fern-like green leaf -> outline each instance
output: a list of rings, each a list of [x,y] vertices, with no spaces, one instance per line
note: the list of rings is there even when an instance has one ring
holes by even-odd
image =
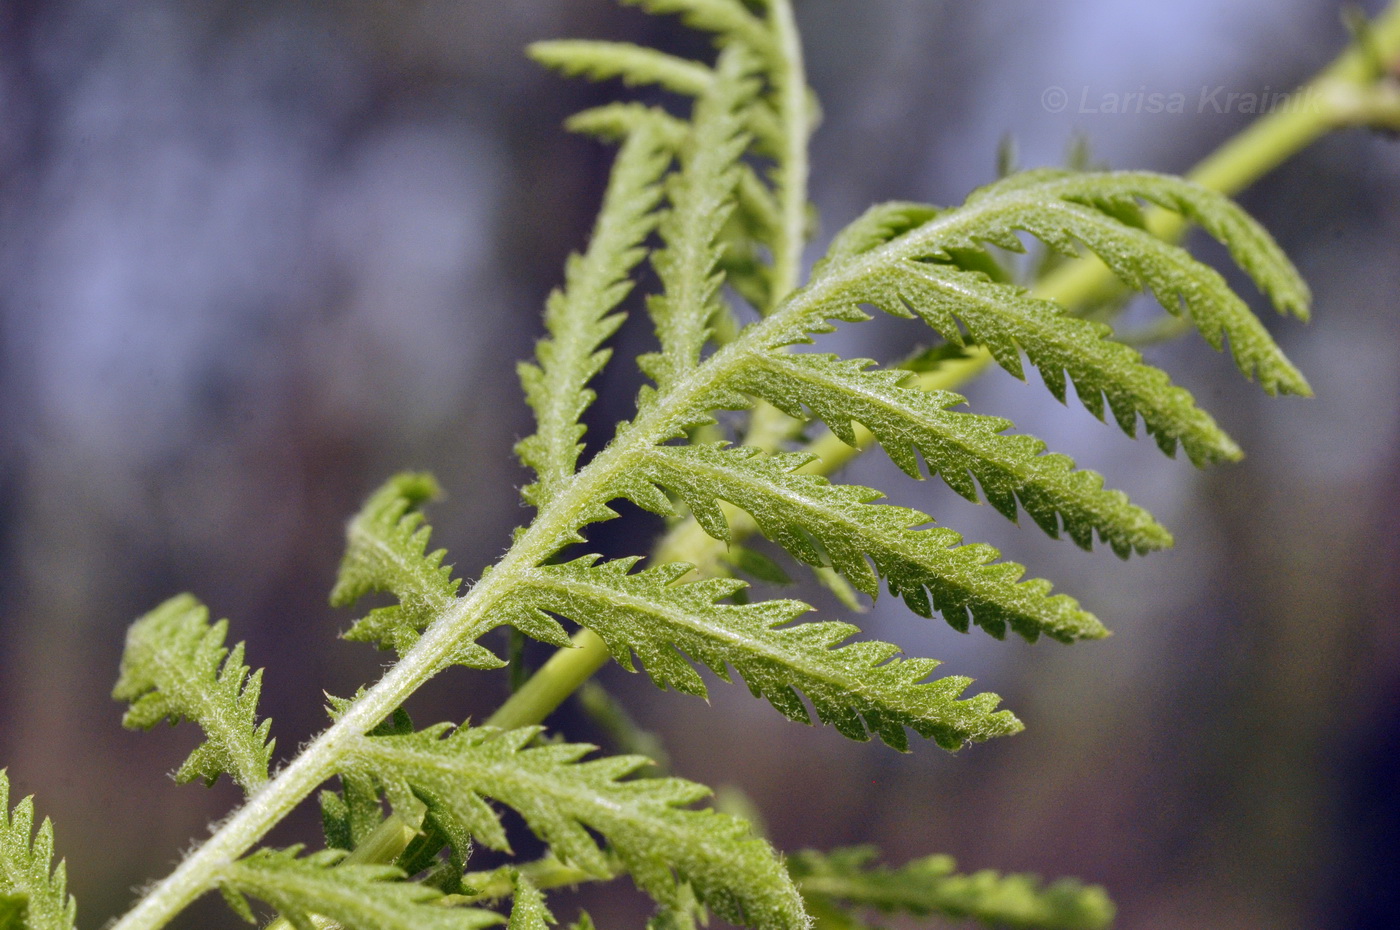
[[[900,315],[909,315],[906,305],[954,344],[965,344],[957,322],[965,324],[971,339],[985,346],[1000,365],[1018,377],[1024,377],[1019,352],[1024,351],[1053,394],[1063,402],[1067,373],[1083,403],[1096,417],[1104,417],[1104,399],[1122,430],[1134,436],[1138,415],[1163,451],[1172,455],[1179,441],[1195,464],[1237,459],[1242,455],[1237,445],[1195,401],[1188,391],[1172,383],[1167,373],[1144,363],[1137,351],[1113,340],[1106,325],[1067,316],[1057,304],[1033,297],[1015,285],[991,281],[981,273],[941,264],[902,261],[869,276],[857,297]]]
[[[1216,271],[1193,258],[1189,252],[1121,219],[1122,206],[1135,198],[1147,199],[1202,221],[1207,232],[1218,235],[1242,267],[1283,311],[1305,316],[1310,297],[1299,276],[1265,230],[1224,196],[1179,178],[1142,172],[1090,174],[1042,170],[1015,176],[982,189],[969,197],[966,206],[975,210],[986,201],[998,217],[986,230],[974,233],[975,238],[1010,245],[1018,228],[1063,252],[1072,252],[1079,241],[1100,257],[1122,281],[1135,288],[1151,291],[1166,310],[1177,315],[1184,309],[1195,326],[1213,347],[1220,350],[1227,335],[1236,365],[1247,378],[1258,377],[1267,393],[1311,394],[1306,381],[1276,345],[1256,317]]]
[[[586,40],[557,40],[531,43],[527,51],[536,62],[567,75],[583,75],[596,80],[619,78],[629,85],[656,85],[678,93],[694,97],[702,96],[714,82],[714,73],[707,65],[630,43]]]
[[[564,125],[567,130],[611,142],[621,142],[645,125],[657,133],[673,153],[680,152],[690,134],[690,124],[660,108],[633,102],[615,102],[579,111],[568,118]]]
[[[748,60],[735,49],[721,55],[712,89],[698,100],[692,133],[682,157],[680,170],[670,178],[667,192],[671,207],[660,223],[659,232],[665,247],[654,253],[651,260],[664,290],[647,301],[662,350],[639,357],[639,366],[664,391],[698,365],[712,319],[722,310],[717,294],[724,277],[716,271],[721,255],[717,239],[734,206],[734,194],[740,174],[737,162],[748,144],[739,107],[753,95],[752,79],[747,76]]]
[[[549,296],[545,319],[549,336],[536,346],[537,364],[521,363],[520,372],[528,400],[536,414],[540,429],[516,447],[523,461],[536,471],[538,481],[524,490],[525,499],[537,507],[543,507],[576,467],[584,428],[578,421],[596,395],[587,385],[606,363],[610,352],[600,347],[622,322],[623,316],[612,312],[631,289],[629,273],[646,252],[640,245],[657,224],[656,207],[662,193],[658,181],[670,161],[669,148],[654,118],[637,124],[619,153],[589,248],[583,256],[572,256],[567,264],[565,287]]]
[[[1251,278],[1279,312],[1304,320],[1309,319],[1310,291],[1306,283],[1268,232],[1230,199],[1212,190],[1177,177],[1147,172],[1118,171],[1099,173],[1066,173],[1061,176],[1062,187],[1057,196],[1106,209],[1133,209],[1140,200],[1154,203],[1191,221],[1226,247],[1233,259]],[[1218,331],[1206,335],[1218,349]],[[1229,324],[1222,319],[1219,325],[1229,333]]]
[[[913,202],[893,201],[874,205],[845,227],[834,237],[826,255],[814,269],[813,276],[818,277],[829,265],[838,265],[885,244],[894,238],[912,230],[934,218],[940,212],[937,207]]]
[[[1108,328],[1069,316],[1057,304],[1032,297],[1011,284],[988,278],[985,262],[969,260],[987,243],[1019,251],[1018,232],[1027,232],[1062,252],[1075,253],[1081,243],[1100,256],[1127,285],[1152,291],[1171,313],[1186,312],[1210,343],[1219,349],[1227,337],[1238,368],[1271,392],[1310,393],[1306,382],[1273,342],[1261,324],[1219,274],[1181,248],[1150,235],[1131,215],[1140,199],[1178,210],[1224,242],[1235,258],[1280,309],[1303,317],[1309,297],[1305,285],[1266,232],[1225,197],[1180,179],[1144,173],[1087,173],[1036,171],[1012,176],[975,192],[962,207],[930,212],[924,222],[917,207],[901,203],[872,210],[836,241],[832,255],[819,266],[806,293],[795,296],[794,326],[776,331],[766,343],[770,352],[830,328],[823,320],[864,320],[858,304],[871,304],[903,317],[914,311],[949,341],[962,346],[967,338],[984,345],[1005,369],[1023,378],[1020,355],[1023,350],[1057,397],[1064,399],[1066,373],[1089,410],[1102,418],[1104,398],[1120,425],[1132,435],[1139,414],[1161,447],[1170,454],[1179,441],[1197,464],[1239,457],[1239,449],[1189,395],[1160,371],[1144,364],[1137,352],[1111,340]]]
[[[1018,500],[1038,525],[1055,537],[1062,528],[1080,547],[1090,548],[1095,531],[1121,555],[1170,547],[1171,535],[1144,510],[1131,504],[1123,493],[1103,488],[1103,477],[1092,471],[1075,471],[1073,461],[1064,455],[1044,455],[1045,443],[1030,436],[1003,434],[1012,424],[1005,419],[949,411],[966,399],[947,391],[930,392],[900,386],[910,375],[908,371],[869,371],[872,360],[844,360],[828,355],[774,354],[745,371],[739,386],[803,420],[805,404],[847,444],[857,444],[851,421],[859,422],[870,430],[900,468],[913,477],[923,477],[915,452],[959,494],[974,502],[979,499],[978,482],[988,502],[1008,518],[1016,519]]]
[[[637,559],[623,559],[594,566],[595,556],[564,564],[534,570],[525,592],[506,609],[511,613],[543,610],[569,618],[599,633],[620,665],[634,671],[633,652],[656,685],[703,697],[707,687],[690,662],[702,663],[722,679],[729,680],[728,665],[736,669],[752,690],[792,720],[811,722],[798,691],[809,697],[820,719],[851,739],[867,740],[872,732],[893,748],[907,750],[906,726],[948,748],[1020,731],[1022,725],[1007,711],[994,711],[999,698],[989,693],[959,701],[970,680],[959,676],[924,682],[939,662],[929,659],[898,659],[899,647],[884,642],[841,643],[859,630],[850,624],[831,622],[791,624],[811,607],[796,600],[776,600],[740,606],[716,603],[746,586],[730,578],[677,583],[691,568],[682,562],[629,575]]]
[[[718,267],[724,273],[727,284],[756,307],[768,309],[771,269],[762,259],[762,248],[770,249],[781,235],[782,219],[774,194],[750,164],[742,161],[735,166],[738,172],[733,215],[720,233],[723,248]],[[583,111],[571,117],[566,126],[571,130],[611,141],[625,140],[643,128],[657,134],[670,151],[678,155],[683,153],[691,136],[689,123],[656,108],[633,103],[614,103]],[[772,134],[771,119],[759,118],[761,113],[771,118],[771,110],[757,106],[746,111],[749,130],[755,134],[754,148],[770,155],[772,146],[765,134]]]
[[[813,912],[872,909],[885,912],[975,920],[988,926],[1019,928],[1026,930],[1101,930],[1112,924],[1115,908],[1100,886],[1086,886],[1072,879],[1062,879],[1044,886],[1036,876],[1023,874],[1004,875],[990,870],[958,875],[953,858],[941,855],[915,860],[895,869],[873,864],[875,851],[868,847],[854,847],[825,854],[809,851],[797,852],[788,864]],[[839,920],[833,922],[844,928],[860,922]],[[831,930],[819,919],[818,930]]]
[[[453,731],[444,724],[409,736],[361,737],[350,750],[348,770],[376,777],[397,806],[421,797],[440,820],[453,823],[493,849],[509,848],[499,816],[484,800],[489,797],[514,808],[562,861],[603,877],[612,874],[611,864],[588,831],[603,835],[640,888],[664,904],[677,901],[677,881],[691,883],[703,902],[727,920],[764,930],[796,930],[805,924],[800,901],[781,863],[767,843],[751,835],[746,822],[710,811],[684,809],[709,793],[703,786],[673,778],[624,779],[648,762],[640,756],[619,756],[579,762],[594,747],[577,744],[553,744],[527,748],[540,728],[500,731],[487,728],[463,728]]]
[[[382,648],[406,653],[417,641],[423,629],[444,613],[456,598],[461,581],[452,577],[451,566],[442,565],[446,550],[426,551],[431,533],[419,508],[439,493],[435,479],[424,473],[400,473],[373,494],[347,528],[347,549],[330,599],[333,606],[347,607],[370,592],[390,592],[400,601],[396,605],[374,609],[344,634],[346,639],[376,643]],[[477,643],[464,643],[452,656],[448,663],[483,669],[499,668],[506,663]]]
[[[76,902],[66,891],[66,870],[63,861],[54,866],[54,833],[51,820],[45,818],[35,832],[33,798],[22,799],[11,810],[8,777],[5,770],[0,770],[0,927],[8,926],[21,930],[71,930],[75,924]]]
[[[313,916],[329,917],[346,930],[476,930],[506,922],[500,914],[484,909],[441,906],[442,893],[422,884],[403,880],[400,870],[385,865],[339,864],[343,852],[330,849],[302,857],[298,846],[283,850],[263,849],[221,868],[218,885],[231,907],[251,923],[256,921],[243,895],[249,895],[266,902],[283,914],[297,930],[317,930],[324,925],[313,921]]]
[[[437,482],[424,473],[403,473],[391,479],[370,497],[347,529],[348,545],[330,601],[334,606],[347,607],[366,594],[379,590],[393,593],[401,603],[374,609],[344,634],[348,640],[377,642],[381,648],[397,650],[401,655],[416,645],[422,631],[452,607],[461,580],[452,578],[451,567],[442,565],[446,550],[426,551],[431,532],[419,507],[437,494]],[[452,652],[447,663],[482,669],[500,668],[507,663],[475,642],[463,642]],[[587,522],[612,516],[613,512],[601,504],[584,511],[583,519]],[[555,645],[564,645],[565,640],[556,640],[550,630],[526,628],[522,632]],[[489,624],[478,628],[481,634],[492,628]],[[559,545],[573,540],[566,536]]]
[[[442,565],[445,550],[426,552],[431,533],[420,507],[441,491],[432,476],[420,473],[402,473],[393,477],[371,496],[347,528],[347,547],[330,600],[333,606],[347,607],[370,592],[390,592],[401,602],[396,606],[376,609],[345,633],[347,640],[378,642],[381,648],[393,648],[403,654],[416,642],[418,633],[455,598],[461,581],[452,578],[451,567]]]
[[[252,672],[243,664],[244,644],[224,648],[228,620],[209,625],[209,610],[190,595],[177,595],[137,621],[129,630],[113,698],[132,703],[123,718],[123,726],[148,730],[163,720],[191,719],[205,731],[206,741],[195,749],[175,774],[177,782],[186,783],[200,778],[210,785],[226,772],[250,794],[266,782],[274,741],[269,739],[270,719],[257,722],[257,705],[261,684],[262,670]]]
[[[1101,623],[1066,595],[1050,595],[1051,584],[1041,578],[1022,582],[1023,567],[1011,562],[992,563],[999,553],[987,544],[959,545],[962,536],[944,527],[915,528],[931,522],[927,514],[908,508],[870,503],[884,495],[872,488],[833,484],[821,477],[798,472],[812,457],[798,453],[766,456],[751,448],[662,446],[650,449],[643,464],[619,485],[618,493],[651,510],[668,506],[649,484],[659,485],[679,496],[709,535],[727,541],[729,528],[717,501],[725,500],[752,514],[761,532],[809,565],[830,564],[862,592],[875,597],[881,579],[916,612],[928,618],[936,608],[953,627],[966,632],[970,620],[1000,639],[1009,627],[1031,642],[1043,633],[1063,642],[1107,635]]]

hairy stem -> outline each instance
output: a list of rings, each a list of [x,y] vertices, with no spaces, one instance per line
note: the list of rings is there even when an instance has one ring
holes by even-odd
[[[481,612],[471,609],[476,600],[470,596],[457,602],[449,615],[430,629],[415,647],[333,724],[221,825],[210,839],[191,853],[171,874],[156,885],[135,907],[114,924],[112,930],[147,930],[164,926],[195,899],[216,885],[221,867],[241,856],[315,789],[333,775],[348,746],[383,720],[440,669],[444,655],[476,629],[486,629]],[[490,587],[487,580],[478,589]]]
[[[565,483],[495,567],[425,631],[421,639],[378,683],[352,704],[348,711],[259,792],[117,924],[112,930],[133,930],[162,927],[194,899],[217,884],[222,866],[244,853],[295,806],[334,773],[351,745],[403,703],[415,690],[444,667],[454,650],[490,629],[492,609],[520,582],[520,573],[541,563],[577,532],[621,475],[634,466],[639,456],[671,435],[676,411],[687,409],[742,367],[768,331],[780,331],[814,299],[820,299],[820,292],[806,301],[792,301],[681,378],[651,404],[583,469]],[[577,681],[566,689],[543,686],[521,690],[533,696],[529,716],[544,715],[592,673],[562,677],[562,682]],[[558,664],[566,668],[581,668],[598,660],[590,650],[578,650]],[[501,713],[509,719],[527,716],[504,706]]]

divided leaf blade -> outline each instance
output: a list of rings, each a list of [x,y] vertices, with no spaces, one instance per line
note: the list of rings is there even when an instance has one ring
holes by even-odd
[[[1062,529],[1082,548],[1090,548],[1095,531],[1121,555],[1170,547],[1172,536],[1143,509],[1131,504],[1124,493],[1104,488],[1100,474],[1076,469],[1067,456],[1045,453],[1045,444],[1032,436],[1004,434],[1011,421],[949,410],[966,401],[952,392],[930,392],[904,386],[908,372],[868,370],[871,360],[843,360],[833,355],[772,355],[746,370],[738,386],[805,420],[804,404],[848,444],[856,445],[852,421],[868,428],[900,468],[913,477],[923,477],[915,452],[921,453],[924,463],[962,496],[976,503],[980,493],[1001,513],[1014,521],[1018,503],[1053,537]]]
[[[741,175],[738,165],[748,143],[740,107],[752,94],[753,80],[746,75],[750,61],[733,49],[721,55],[714,87],[697,102],[692,134],[681,157],[681,168],[668,180],[667,195],[671,205],[658,226],[664,247],[651,255],[663,291],[648,299],[661,351],[641,356],[637,362],[663,392],[699,364],[701,353],[710,332],[710,324],[721,309],[718,292],[724,276],[718,269],[722,253],[717,240],[734,207],[735,192]]]
[[[24,798],[11,808],[9,783],[6,771],[0,768],[0,928],[8,919],[10,926],[24,930],[73,930],[76,918],[76,902],[67,892],[65,863],[54,864],[54,832],[52,822],[46,817],[35,830],[35,812],[32,798]]]
[[[240,896],[250,895],[271,904],[299,930],[312,930],[325,925],[312,920],[317,916],[330,918],[347,930],[478,930],[505,922],[505,917],[491,910],[442,906],[442,892],[419,883],[404,880],[401,871],[389,865],[341,864],[342,852],[329,850],[301,857],[299,846],[281,850],[263,849],[222,868],[218,885],[236,911],[245,915],[252,913]]]
[[[1038,930],[1103,930],[1111,924],[1116,910],[1103,888],[1065,878],[1043,885],[1037,876],[1026,874],[1002,874],[989,870],[960,875],[951,856],[928,856],[895,868],[874,864],[875,850],[869,847],[852,847],[825,853],[804,850],[791,857],[790,865],[804,896],[816,912],[833,911],[842,916],[849,910],[875,910],[887,914],[936,915],[955,920],[975,920],[984,924]]]
[[[271,719],[257,720],[257,703],[261,686],[261,670],[252,672],[243,662],[244,645],[238,642],[231,651],[223,646],[229,621],[208,624],[208,609],[188,594],[172,598],[136,622],[129,631],[113,698],[131,702],[122,724],[131,729],[150,729],[162,720],[190,719],[203,729],[207,740],[194,750],[175,775],[177,782],[184,783],[199,779],[210,785],[226,772],[250,794],[266,783],[274,742],[269,737]]]
[[[825,478],[798,471],[811,457],[798,454],[764,455],[752,448],[663,446],[651,449],[643,465],[617,488],[620,495],[637,499],[640,484],[660,485],[680,497],[709,535],[727,541],[728,527],[716,501],[726,500],[751,514],[763,534],[809,565],[830,564],[862,592],[874,598],[881,578],[922,617],[937,609],[954,628],[966,631],[970,620],[1000,639],[1009,627],[1031,642],[1043,633],[1062,641],[1106,636],[1102,624],[1067,595],[1050,595],[1050,583],[1042,579],[1019,581],[1025,568],[1012,562],[992,562],[1000,553],[985,544],[960,545],[961,535],[943,527],[916,528],[931,521],[926,514],[907,508],[871,503],[883,495],[867,487],[831,484]]]
[[[960,676],[924,681],[939,663],[930,659],[898,659],[899,648],[889,643],[867,641],[843,644],[858,628],[839,622],[792,623],[811,607],[793,599],[738,605],[717,603],[745,586],[728,578],[679,583],[691,566],[679,563],[630,574],[635,558],[597,564],[592,555],[566,564],[538,568],[511,613],[541,610],[567,617],[597,632],[622,666],[634,670],[633,652],[656,685],[703,697],[707,688],[690,663],[702,664],[722,679],[729,680],[729,665],[737,670],[755,696],[762,696],[791,720],[811,722],[798,692],[810,699],[820,719],[851,739],[868,740],[873,733],[895,749],[907,750],[906,727],[949,748],[1020,731],[1021,724],[1008,711],[995,711],[999,699],[990,693],[959,699],[971,681]]]
[[[702,901],[727,920],[764,930],[799,930],[806,925],[800,901],[780,861],[766,842],[752,835],[746,822],[708,810],[686,809],[709,792],[703,786],[673,778],[626,779],[649,760],[634,755],[578,761],[594,747],[564,743],[529,746],[540,728],[501,731],[488,728],[462,728],[449,733],[441,726],[410,735],[361,738],[351,752],[350,769],[379,779],[396,805],[421,797],[439,817],[496,849],[508,848],[499,817],[484,800],[490,798],[514,808],[562,861],[603,877],[613,873],[610,861],[588,831],[602,834],[639,887],[665,905],[677,902],[680,883],[690,883]]]
[[[424,522],[421,506],[440,493],[436,481],[425,473],[402,473],[393,477],[371,496],[347,528],[347,547],[330,600],[332,606],[347,607],[371,592],[390,592],[400,601],[396,605],[374,609],[343,635],[348,640],[376,643],[382,649],[392,649],[402,655],[412,648],[425,628],[445,614],[456,601],[461,581],[452,576],[452,566],[442,565],[446,550],[426,551],[432,530]],[[449,663],[487,670],[506,664],[486,648],[473,642],[462,645],[449,659]]]
[[[602,346],[624,319],[615,310],[631,289],[630,273],[646,253],[643,243],[656,226],[661,192],[659,180],[671,161],[667,138],[654,115],[641,120],[629,134],[615,162],[607,193],[586,252],[567,261],[565,286],[549,296],[544,320],[549,335],[537,344],[535,363],[521,363],[519,370],[529,404],[535,412],[539,430],[516,445],[522,461],[536,472],[539,480],[522,491],[528,503],[543,508],[576,469],[584,429],[579,420],[596,396],[588,385],[607,363],[611,352]]]

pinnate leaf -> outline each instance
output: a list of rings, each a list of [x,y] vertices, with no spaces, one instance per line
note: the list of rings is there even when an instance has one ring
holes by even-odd
[[[1103,478],[1094,472],[1075,470],[1073,460],[1060,454],[1044,455],[1045,443],[1030,436],[1004,434],[1012,424],[1004,419],[951,411],[965,399],[947,391],[929,392],[906,386],[908,372],[868,370],[874,363],[865,359],[845,360],[828,355],[778,353],[745,370],[740,386],[800,419],[805,419],[804,404],[847,444],[856,445],[853,421],[868,428],[899,467],[914,478],[923,477],[916,454],[954,490],[975,503],[981,494],[1001,513],[1014,521],[1019,503],[1046,532],[1055,537],[1062,528],[1081,548],[1090,548],[1095,532],[1121,555],[1163,548],[1171,544],[1171,535],[1144,510],[1131,504],[1124,493],[1103,488]]]
[[[332,606],[347,607],[370,592],[391,592],[400,603],[375,609],[351,627],[344,637],[354,641],[376,642],[383,649],[394,649],[402,655],[412,648],[428,625],[448,611],[457,598],[460,579],[453,578],[451,566],[442,565],[446,550],[426,551],[432,530],[425,523],[420,507],[439,493],[437,482],[425,473],[400,473],[373,494],[347,528],[347,548],[331,598]],[[452,654],[446,663],[476,668],[496,668],[506,664],[486,648],[467,641]]]
[[[697,97],[706,92],[714,80],[713,71],[706,65],[631,43],[583,40],[557,40],[532,43],[528,49],[530,56],[540,63],[567,75],[583,75],[596,80],[620,78],[628,85],[656,85],[683,94]]]
[[[722,43],[741,41],[757,49],[769,45],[770,39],[765,23],[750,12],[740,0],[622,0],[625,4],[639,7],[652,14],[677,14],[689,28],[716,33]]]
[[[1044,886],[1035,875],[1003,874],[988,870],[970,874],[957,874],[954,859],[941,855],[925,857],[895,868],[874,864],[875,849],[856,846],[824,854],[806,850],[791,857],[789,867],[815,914],[833,913],[835,927],[853,928],[863,925],[852,911],[867,909],[920,916],[936,915],[951,919],[975,920],[988,926],[1046,930],[1102,930],[1112,924],[1115,908],[1102,888],[1065,878]],[[832,930],[819,916],[818,928]]]
[[[672,158],[656,117],[643,119],[628,136],[616,160],[603,205],[587,251],[567,261],[565,288],[552,293],[547,303],[545,321],[549,336],[538,343],[535,363],[522,363],[519,369],[528,400],[540,425],[537,432],[516,446],[523,461],[536,472],[539,480],[522,491],[527,501],[537,507],[545,506],[576,467],[584,429],[578,421],[596,396],[588,384],[606,364],[610,351],[602,347],[624,318],[613,311],[631,289],[629,273],[646,253],[641,244],[656,226],[661,189],[657,182]]]
[[[475,930],[506,922],[500,914],[484,909],[442,906],[440,892],[423,884],[401,880],[404,874],[390,865],[340,864],[343,853],[334,849],[299,857],[300,846],[281,850],[264,849],[223,867],[219,876],[219,887],[232,908],[251,923],[253,914],[243,895],[253,896],[273,906],[299,930],[317,930],[325,925],[313,922],[313,916],[328,917],[347,930]]]
[[[647,508],[666,505],[655,485],[678,495],[710,536],[727,541],[729,529],[718,501],[727,501],[751,514],[763,534],[809,565],[830,564],[862,592],[875,597],[881,579],[916,612],[928,618],[937,609],[953,627],[966,632],[970,620],[1000,639],[1009,627],[1032,642],[1042,634],[1064,641],[1107,635],[1101,623],[1067,595],[1050,595],[1050,583],[1041,579],[1019,581],[1025,568],[1012,562],[992,562],[1000,553],[985,544],[960,545],[962,536],[944,527],[923,527],[931,518],[915,509],[871,503],[884,495],[868,487],[833,484],[823,477],[798,472],[812,457],[798,453],[767,456],[752,448],[664,446],[652,448],[641,467],[618,483],[618,493]]]
[[[224,645],[229,621],[221,620],[211,626],[207,608],[190,595],[178,595],[137,621],[129,631],[113,698],[132,703],[122,720],[125,727],[148,730],[161,721],[192,720],[205,731],[206,741],[194,750],[175,775],[177,782],[186,783],[200,778],[210,785],[226,772],[250,794],[267,781],[274,741],[269,739],[271,719],[257,720],[257,703],[261,686],[261,670],[251,672],[243,662],[244,645],[240,642],[229,651]]]
[[[1306,317],[1309,295],[1299,276],[1266,232],[1227,198],[1184,180],[1141,172],[1114,173],[1035,171],[1011,176],[974,192],[962,206],[943,210],[898,203],[874,208],[838,237],[828,258],[817,267],[810,285],[791,300],[792,325],[764,334],[768,353],[832,328],[827,320],[858,321],[867,318],[859,305],[873,305],[900,316],[918,315],[952,344],[979,343],[1009,372],[1023,378],[1021,352],[1040,370],[1048,388],[1063,401],[1067,374],[1087,408],[1102,418],[1105,400],[1122,429],[1133,435],[1139,414],[1164,451],[1171,453],[1180,442],[1196,464],[1239,458],[1239,449],[1185,391],[1131,349],[1113,341],[1106,326],[1073,317],[1057,304],[1033,296],[990,273],[983,246],[1022,250],[1019,233],[1028,233],[1064,253],[1077,254],[1082,246],[1099,255],[1128,286],[1151,291],[1171,314],[1186,314],[1217,350],[1228,339],[1237,366],[1247,377],[1258,377],[1268,392],[1311,393],[1306,381],[1282,353],[1257,318],[1215,270],[1143,228],[1138,202],[1151,202],[1176,210],[1220,239],[1280,311]]]
[[[17,930],[71,930],[76,920],[76,902],[66,891],[66,870],[63,861],[54,866],[54,833],[51,821],[45,818],[35,831],[35,812],[32,798],[23,798],[11,809],[8,776],[5,770],[0,770],[0,928],[8,926]]]
[[[561,861],[604,878],[614,873],[609,859],[588,831],[602,834],[639,887],[665,905],[678,901],[678,882],[691,884],[702,901],[726,920],[764,930],[796,930],[805,924],[799,899],[781,863],[767,843],[752,835],[745,821],[706,810],[686,809],[709,792],[703,786],[673,778],[626,779],[649,761],[634,755],[578,761],[594,747],[580,744],[529,745],[540,731],[536,726],[507,731],[439,726],[412,735],[364,737],[355,742],[347,762],[350,771],[378,778],[394,805],[406,805],[421,797],[440,822],[452,824],[493,849],[509,848],[499,816],[485,801],[488,797],[515,809]]]
[[[702,664],[727,681],[730,665],[739,672],[755,696],[762,696],[787,717],[807,724],[809,717],[798,691],[811,701],[820,719],[851,739],[867,740],[872,733],[896,749],[907,749],[906,727],[949,748],[1019,731],[1020,723],[1007,711],[996,711],[997,697],[989,693],[959,700],[971,680],[960,677],[924,681],[939,663],[931,659],[898,659],[899,647],[881,642],[842,643],[859,630],[849,624],[833,622],[792,623],[811,607],[796,600],[775,600],[743,605],[718,604],[745,586],[729,578],[680,583],[691,567],[681,562],[631,575],[636,558],[597,564],[592,556],[564,564],[540,567],[533,572],[524,593],[508,608],[510,612],[545,611],[570,618],[600,634],[619,664],[634,671],[633,653],[656,685],[703,697],[708,689],[690,663]]]
[[[719,289],[724,277],[717,269],[721,256],[719,236],[734,207],[734,194],[741,174],[738,164],[748,144],[740,104],[752,94],[753,80],[745,74],[750,61],[735,51],[722,54],[713,88],[698,100],[692,135],[682,155],[680,170],[670,177],[666,193],[671,205],[658,227],[664,247],[651,255],[663,291],[647,300],[661,350],[641,356],[637,362],[663,392],[697,365],[713,319],[720,310]]]

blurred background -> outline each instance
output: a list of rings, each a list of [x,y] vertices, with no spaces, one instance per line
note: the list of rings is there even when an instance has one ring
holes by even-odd
[[[191,727],[127,734],[110,694],[126,625],[172,593],[196,592],[266,670],[263,704],[284,755],[323,727],[322,690],[344,695],[376,676],[387,656],[334,638],[354,617],[326,606],[346,519],[386,476],[406,466],[434,471],[447,491],[432,513],[436,539],[467,579],[499,556],[523,520],[512,444],[531,429],[513,371],[540,332],[539,312],[568,252],[584,244],[612,153],[559,129],[564,116],[619,92],[549,76],[520,54],[528,40],[569,35],[633,39],[703,56],[704,40],[603,0],[365,0],[336,4],[255,0],[5,0],[0,20],[0,766],[54,820],[84,929],[100,926],[238,799],[231,785],[178,787],[167,777],[197,740]],[[1400,143],[1356,129],[1325,138],[1243,195],[1314,285],[1316,325],[1269,324],[1315,385],[1317,398],[1270,400],[1195,337],[1153,351],[1247,449],[1246,462],[1202,474],[997,371],[968,389],[975,410],[1007,415],[1150,507],[1178,536],[1176,550],[1126,562],[1017,528],[932,482],[912,483],[876,455],[849,470],[1049,578],[1102,616],[1117,635],[1075,648],[960,635],[883,600],[856,622],[1002,695],[1029,727],[1024,735],[950,755],[925,745],[906,755],[787,722],[740,687],[715,685],[710,708],[613,669],[603,678],[645,726],[663,734],[678,774],[747,791],[783,849],[877,842],[890,862],[947,851],[964,866],[1075,875],[1111,888],[1123,928],[1357,928],[1399,926],[1400,604]],[[804,0],[797,7],[825,120],[814,144],[813,191],[824,241],[875,199],[955,203],[993,177],[998,140],[1012,133],[1025,166],[1060,163],[1079,132],[1108,165],[1182,172],[1249,121],[1248,113],[1197,111],[1202,92],[1284,92],[1329,60],[1347,40],[1331,0],[1181,0],[1168,4]],[[504,677],[457,671],[434,683],[411,707],[420,723],[485,716],[504,696]],[[919,331],[885,320],[849,334],[842,351],[887,359],[902,356]],[[620,364],[605,378],[589,437],[625,416],[638,381]],[[646,907],[627,890],[583,896],[602,927],[640,926]],[[1186,113],[1103,113],[1104,94],[1183,93]],[[597,547],[617,555],[646,549],[657,525],[616,521],[594,532]],[[185,916],[184,927],[239,926],[216,901]],[[277,842],[314,839],[314,812],[279,829]],[[551,722],[583,738],[602,738],[569,706]],[[635,319],[622,341],[644,346],[647,328]]]

